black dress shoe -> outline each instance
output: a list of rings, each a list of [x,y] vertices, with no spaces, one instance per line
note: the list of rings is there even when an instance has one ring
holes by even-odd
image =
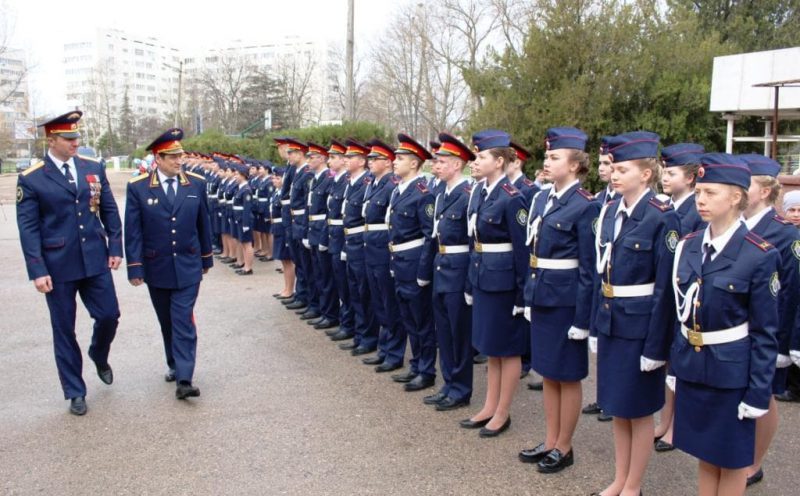
[[[293,303],[295,303],[296,299],[295,299],[294,295],[290,298],[285,298],[281,300],[281,303],[285,306],[287,306]]]
[[[674,445],[663,440],[659,439],[655,444],[654,448],[656,452],[667,452],[671,451],[675,449]]]
[[[581,413],[589,415],[593,415],[600,414],[602,410],[601,409],[598,404],[599,403],[594,402],[589,404],[582,409]]]
[[[423,399],[423,403],[427,405],[436,405],[448,397],[441,390],[436,393],[432,395],[425,396]],[[394,380],[394,375],[393,378]]]
[[[792,391],[787,389],[784,393],[778,394],[774,396],[777,401],[786,402],[800,402],[800,395]]]
[[[385,359],[379,356],[372,356],[374,357],[370,357],[362,359],[362,363],[366,365],[382,365]]]
[[[307,310],[301,314],[300,319],[303,320],[310,320],[319,318],[321,316],[319,312],[312,310]]]
[[[759,469],[756,473],[751,476],[747,477],[746,486],[747,487],[762,481],[764,475],[763,470],[764,469]]]
[[[325,335],[329,337],[331,337],[339,333],[339,332],[343,332],[347,333],[347,331],[343,331],[337,327],[325,330]]]
[[[170,367],[164,377],[165,382],[174,382],[176,379],[176,373],[174,369]]]
[[[446,397],[435,406],[436,411],[449,411],[464,407],[469,406],[470,402],[468,399],[456,400],[450,397]]]
[[[525,449],[519,452],[518,456],[520,461],[526,463],[538,463],[546,457],[551,451],[545,448],[545,443],[541,443],[532,449]]]
[[[558,449],[553,449],[547,456],[538,463],[537,467],[537,471],[541,473],[556,473],[574,464],[573,450],[570,450],[568,453],[564,454]]]
[[[356,356],[364,355],[367,354],[372,353],[376,350],[373,348],[361,346],[357,346],[357,347],[351,350],[351,355]]]
[[[435,382],[435,377],[421,375],[418,375],[412,380],[404,385],[404,390],[407,392],[413,392],[422,390],[434,386]]]
[[[230,257],[221,257],[220,259],[219,257],[219,262],[225,264],[231,263],[235,261],[236,260]]]
[[[321,330],[330,329],[338,327],[339,323],[334,320],[324,319],[313,325],[314,329]]]
[[[474,421],[470,419],[465,419],[459,422],[460,428],[471,429],[475,429],[484,427],[491,419],[491,417],[483,420]]]
[[[341,341],[351,339],[354,337],[354,333],[341,330],[329,337],[333,341]]]
[[[351,350],[356,349],[358,345],[354,342],[349,342],[351,343],[344,343],[339,345],[339,348],[343,350]]]
[[[70,400],[70,407],[69,412],[74,415],[79,416],[85,415],[87,411],[87,406],[84,397],[77,397]]]
[[[529,382],[526,387],[530,390],[538,391],[542,391],[543,389],[543,382],[541,381],[538,381],[534,382]]]
[[[281,296],[280,293],[276,293],[271,295],[275,298],[279,298]]]
[[[411,371],[404,374],[396,374],[391,377],[394,382],[403,383],[409,383],[415,379],[419,375]]]
[[[603,422],[608,422],[613,420],[613,416],[608,415],[601,411],[597,418],[598,421]]]
[[[393,363],[388,363],[384,361],[384,362],[379,365],[375,366],[375,372],[379,373],[383,373],[392,371],[397,370],[403,367],[402,363],[398,363],[392,364]]]
[[[307,325],[309,325],[313,326],[317,324],[323,320],[325,320],[325,316],[321,316],[313,319],[308,319],[306,322]]]
[[[237,270],[236,273],[237,275],[242,276],[249,276],[254,274],[253,270],[251,269],[247,270]]]
[[[200,391],[198,388],[186,383],[178,383],[175,394],[177,399],[183,400],[190,397],[200,397]]]
[[[113,372],[111,368],[108,364],[101,365],[96,363],[96,368],[98,376],[102,382],[108,385],[113,384]]]
[[[484,427],[480,430],[479,435],[482,438],[487,438],[496,437],[503,433],[509,428],[511,424],[511,420],[510,415],[505,422],[504,422],[500,428],[496,429],[491,429]]]
[[[473,356],[473,364],[483,364],[487,363],[488,359],[489,358],[485,355],[481,354],[478,354]]]
[[[280,301],[293,300],[294,296],[294,294],[287,296],[283,296],[279,294],[276,297],[276,299],[280,300]]]
[[[304,309],[308,306],[305,302],[299,301],[294,301],[291,303],[286,305],[286,309],[293,310]]]
[[[244,266],[244,264],[237,264],[235,263],[230,265],[230,268],[235,269],[242,269]]]

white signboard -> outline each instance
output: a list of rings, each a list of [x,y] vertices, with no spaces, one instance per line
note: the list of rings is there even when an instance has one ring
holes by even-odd
[[[32,121],[28,120],[18,120],[14,122],[14,140],[31,140],[35,139],[35,130]]]

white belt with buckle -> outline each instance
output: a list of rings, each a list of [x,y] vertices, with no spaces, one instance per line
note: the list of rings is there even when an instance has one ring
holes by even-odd
[[[328,225],[333,226],[342,226],[343,224],[343,219],[328,219],[327,221]]]
[[[242,206],[233,206],[233,210],[236,211],[240,211],[244,210],[244,207]]]
[[[286,206],[290,204],[290,200],[281,200],[280,203],[281,205]]]
[[[681,324],[681,333],[689,342],[692,346],[698,346],[722,344],[737,341],[749,335],[749,322],[745,322],[737,326],[730,328],[721,330],[704,332],[694,331]]]
[[[234,202],[232,198],[231,200],[226,200],[226,202],[225,200],[226,204],[232,205]]]
[[[382,223],[384,224],[368,224],[364,227],[366,227],[365,231],[387,231],[388,229],[388,224]]]
[[[317,214],[315,215],[309,215],[309,221],[323,221],[326,219],[327,215],[325,214]]]
[[[390,252],[394,252],[393,253],[405,251],[420,247],[424,245],[424,238],[421,238],[398,244],[390,244],[389,246]]]
[[[579,259],[553,259],[541,258],[531,255],[530,258],[530,267],[535,269],[536,268],[555,270],[564,270],[575,269],[579,267]]]
[[[475,242],[475,248],[476,252],[481,253],[500,253],[511,252],[513,251],[513,247],[512,243],[483,243]]]
[[[274,218],[270,220],[273,224],[277,224],[282,223],[282,218]]]
[[[270,200],[267,198],[259,198],[258,201],[261,202],[266,202]]]
[[[438,250],[439,254],[452,254],[469,253],[470,249],[469,245],[453,245],[447,246],[443,245],[439,245]]]
[[[304,209],[298,209],[296,210],[291,210],[291,215],[296,216],[305,214],[306,210]]]
[[[351,228],[346,228],[344,229],[345,233],[345,235],[352,235],[361,233],[365,232],[365,226],[359,226]]]
[[[605,283],[602,283],[602,292],[605,297],[612,298],[626,298],[635,297],[652,296],[654,292],[654,283],[635,285],[616,286]]]

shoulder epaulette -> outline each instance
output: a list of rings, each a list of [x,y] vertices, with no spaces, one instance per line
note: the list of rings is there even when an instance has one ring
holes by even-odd
[[[591,193],[587,191],[582,188],[579,188],[576,190],[578,194],[588,201],[593,201],[596,199],[595,198]]]
[[[86,156],[84,155],[78,154],[78,156],[80,159],[89,161],[97,163],[101,163],[100,159],[93,157]]]
[[[703,230],[699,230],[688,234],[683,237],[682,240],[686,240],[694,238],[703,233]]]
[[[793,225],[792,223],[777,213],[774,217],[773,215],[773,220],[781,224],[786,225]]]
[[[392,175],[391,177],[390,175],[390,180],[392,183],[396,185],[400,183],[400,178],[394,175]]]
[[[428,193],[429,191],[424,182],[420,181],[419,183],[418,181],[416,186],[418,190],[422,193]]]
[[[368,176],[365,176],[363,180],[363,183],[366,184],[370,184],[372,181],[372,177]]]
[[[187,171],[184,173],[190,176],[205,180],[205,177],[201,175],[190,171]]]
[[[45,161],[40,160],[21,173],[22,176],[26,176],[31,173],[43,167],[45,163],[43,162]]]
[[[519,194],[519,190],[510,183],[506,183],[502,185],[502,189],[510,196],[514,196],[518,194]]]
[[[523,177],[523,184],[524,184],[529,187],[531,187],[535,186],[535,182],[526,177]]]
[[[648,203],[650,205],[658,209],[662,212],[666,212],[670,210],[672,210],[672,206],[666,203],[662,202],[656,198],[651,198]]]
[[[745,236],[745,239],[753,244],[763,251],[766,252],[774,246],[772,244],[752,232],[748,232]]]
[[[147,174],[140,174],[140,175],[133,177],[129,180],[129,183],[134,183],[148,178],[150,176]]]

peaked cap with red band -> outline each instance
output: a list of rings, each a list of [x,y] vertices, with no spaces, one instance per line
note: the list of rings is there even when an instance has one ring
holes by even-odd
[[[78,127],[78,122],[81,118],[83,114],[81,110],[75,110],[54,118],[44,123],[39,125],[44,127],[46,135],[57,135],[67,139],[75,139],[81,137]]]
[[[397,137],[399,143],[398,147],[395,151],[396,154],[409,154],[414,155],[423,162],[432,158],[431,153],[415,140],[406,134],[401,133],[397,135]]]
[[[155,154],[182,154],[184,151],[180,142],[183,138],[184,132],[178,128],[171,128],[159,136],[145,148]]]
[[[475,155],[466,145],[457,138],[447,133],[440,133],[438,137],[441,143],[441,145],[435,155],[442,156],[454,156],[467,162],[475,160]]]

